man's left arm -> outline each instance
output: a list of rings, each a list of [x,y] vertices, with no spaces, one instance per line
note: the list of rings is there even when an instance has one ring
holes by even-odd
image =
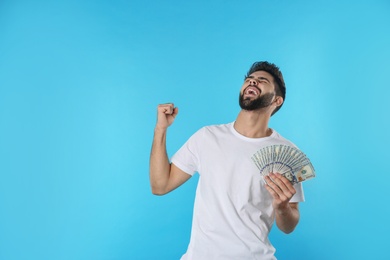
[[[272,204],[275,210],[275,216],[277,225],[280,230],[287,234],[292,232],[298,224],[300,216],[299,212],[298,203],[290,203],[290,199],[295,195],[296,191],[292,184],[284,177],[280,174],[276,173],[271,173],[270,175],[265,177],[266,184],[265,186],[272,196],[273,198],[273,202]]]

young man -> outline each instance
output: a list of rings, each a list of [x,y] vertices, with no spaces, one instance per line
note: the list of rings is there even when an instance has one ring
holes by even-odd
[[[286,178],[274,172],[263,180],[251,157],[257,150],[268,145],[279,144],[295,145],[268,127],[270,117],[283,105],[286,90],[282,74],[275,65],[267,62],[256,62],[251,67],[240,90],[239,101],[241,109],[235,122],[227,124],[210,126],[202,128],[191,137],[169,161],[166,151],[166,135],[168,127],[172,124],[179,111],[173,104],[159,104],[150,161],[150,180],[153,194],[162,195],[174,190],[186,181],[196,172],[200,174],[195,201],[191,237],[187,252],[183,255],[182,260],[236,259],[275,259],[275,250],[268,239],[268,235],[275,219],[279,229],[286,233],[292,232],[299,221],[298,203],[304,200],[302,187],[300,183],[293,186]]]

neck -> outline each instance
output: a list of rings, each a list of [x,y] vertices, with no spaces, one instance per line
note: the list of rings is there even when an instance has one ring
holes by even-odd
[[[251,111],[241,110],[237,117],[236,122],[235,120],[234,126],[235,130],[240,133],[240,134],[250,138],[260,138],[269,136],[272,134],[272,130],[268,128],[268,123],[271,116],[260,111]]]

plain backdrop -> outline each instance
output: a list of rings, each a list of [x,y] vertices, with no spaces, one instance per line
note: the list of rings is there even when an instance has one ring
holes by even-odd
[[[238,95],[245,74],[254,61],[266,60],[276,63],[283,71],[287,87],[287,94],[284,106],[271,120],[271,126],[302,149],[310,158],[316,169],[317,177],[304,183],[306,202],[301,203],[301,221],[294,233],[287,236],[274,227],[271,232],[271,241],[277,249],[276,257],[283,260],[323,260],[390,259],[388,248],[389,220],[389,150],[390,4],[389,0],[345,1],[297,1],[267,0],[128,1],[79,0],[38,1],[0,0],[0,260],[40,259],[69,260],[142,259],[179,259],[186,249],[189,240],[194,196],[198,175],[170,194],[160,197],[152,195],[149,186],[148,165],[157,104],[173,101],[180,111],[168,134],[168,152],[170,157],[199,128],[206,125],[233,122],[239,110]]]

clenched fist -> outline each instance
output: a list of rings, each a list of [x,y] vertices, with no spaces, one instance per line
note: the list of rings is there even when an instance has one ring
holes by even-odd
[[[162,104],[158,105],[157,110],[157,120],[156,129],[165,130],[172,124],[175,118],[178,113],[178,109],[176,106],[175,108],[173,103],[169,103],[165,104]]]

